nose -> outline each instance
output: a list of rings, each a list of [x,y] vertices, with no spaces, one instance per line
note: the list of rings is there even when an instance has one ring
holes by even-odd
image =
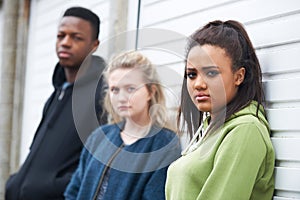
[[[125,90],[121,89],[118,95],[118,100],[121,102],[127,102],[128,99],[128,95]]]
[[[196,79],[195,80],[194,86],[196,90],[197,89],[200,90],[207,89],[207,84],[205,78],[202,77],[204,76],[198,75]]]
[[[71,46],[72,43],[71,38],[71,37],[67,35],[60,41],[60,45],[63,46],[67,46],[67,47]]]

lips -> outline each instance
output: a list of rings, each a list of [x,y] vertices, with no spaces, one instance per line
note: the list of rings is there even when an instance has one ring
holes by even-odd
[[[195,95],[195,99],[198,101],[205,101],[209,100],[210,96],[208,94],[200,93]]]
[[[127,106],[118,106],[118,109],[121,110],[126,110],[130,108]]]
[[[62,59],[69,58],[70,58],[72,54],[66,51],[59,51],[58,53],[58,57]]]

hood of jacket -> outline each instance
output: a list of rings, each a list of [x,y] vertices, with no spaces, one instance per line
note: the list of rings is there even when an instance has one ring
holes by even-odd
[[[269,123],[268,122],[266,118],[264,107],[261,105],[260,104],[257,110],[257,108],[258,102],[253,100],[250,104],[243,108],[239,111],[235,113],[230,117],[226,120],[225,124],[237,124],[234,122],[240,123],[242,118],[246,119],[247,117],[251,116],[257,118],[258,115],[258,120],[266,126],[269,131],[270,131]],[[209,126],[210,117],[208,117],[204,120],[203,125],[204,130],[206,130]]]
[[[79,84],[86,84],[84,83],[91,81],[89,80],[93,80],[99,76],[102,72],[106,66],[104,59],[98,56],[90,55],[84,61],[80,67],[79,72],[84,74],[77,79],[76,77],[76,82]],[[54,71],[52,79],[52,83],[55,89],[57,89],[61,87],[66,81],[66,77],[64,68],[58,63],[57,63]]]
[[[259,116],[258,117],[258,119],[270,130],[269,124],[265,116],[265,111],[263,106],[261,105],[260,104],[257,110],[257,108],[258,102],[254,101],[252,101],[249,105],[232,115],[227,121],[230,121],[240,117],[248,115],[248,116],[251,115],[255,117]]]

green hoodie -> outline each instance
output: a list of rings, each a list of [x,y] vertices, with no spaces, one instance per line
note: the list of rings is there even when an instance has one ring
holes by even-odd
[[[214,133],[206,135],[197,149],[183,156],[173,163],[168,170],[166,186],[166,199],[171,200],[268,200],[272,199],[274,188],[274,172],[275,156],[273,147],[270,138],[270,132],[268,123],[264,116],[264,108],[261,106],[258,113],[259,119],[256,117],[257,103],[253,101],[251,104],[233,115],[225,122],[223,126]]]

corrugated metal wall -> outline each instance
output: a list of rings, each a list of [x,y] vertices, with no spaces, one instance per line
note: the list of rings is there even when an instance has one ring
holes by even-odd
[[[225,20],[232,19],[240,21],[244,24],[257,51],[262,67],[264,75],[264,82],[268,106],[267,109],[268,116],[272,131],[272,141],[275,147],[276,153],[276,189],[274,199],[277,200],[300,199],[300,123],[299,119],[300,113],[300,65],[298,59],[300,55],[300,1],[296,0],[289,0],[285,1],[277,0],[186,0],[141,0],[140,27],[155,28],[171,30],[186,36],[190,35],[194,31],[209,21],[217,19]],[[166,69],[168,67],[174,70],[183,72],[183,68],[182,59],[178,57],[167,60],[163,55],[160,58],[164,57],[164,62],[167,66],[160,66]],[[177,79],[168,84],[168,88],[176,88],[180,87],[180,81]],[[181,40],[171,39],[167,42],[181,45]],[[163,79],[171,78],[165,72]]]

